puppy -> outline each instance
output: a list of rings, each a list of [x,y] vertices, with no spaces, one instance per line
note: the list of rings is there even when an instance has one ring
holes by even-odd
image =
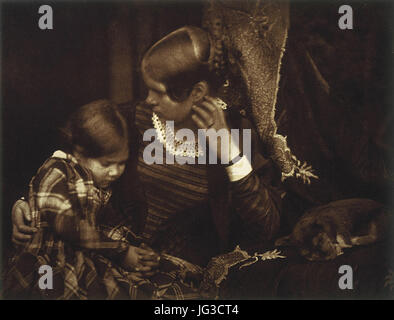
[[[390,219],[388,211],[383,205],[375,201],[367,199],[347,199],[329,203],[329,204],[317,207],[307,211],[296,224],[291,234],[287,236],[277,239],[275,243],[276,246],[296,246],[299,250],[300,254],[310,261],[322,261],[331,260],[342,254],[344,248],[349,248],[354,246],[371,244],[384,239],[387,235],[389,231]]]

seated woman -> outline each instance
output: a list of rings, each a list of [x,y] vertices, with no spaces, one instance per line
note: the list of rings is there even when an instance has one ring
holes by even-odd
[[[134,106],[128,105],[121,106],[130,126],[131,136],[131,156],[112,198],[112,210],[131,220],[136,232],[155,252],[174,255],[201,266],[205,266],[212,256],[231,249],[240,242],[243,246],[261,244],[272,239],[278,230],[280,222],[280,196],[264,173],[270,173],[271,162],[258,153],[258,144],[252,144],[252,160],[248,159],[232,141],[224,152],[217,144],[209,142],[209,148],[215,151],[219,159],[218,164],[198,164],[197,157],[208,150],[200,150],[200,145],[195,145],[187,157],[196,159],[195,163],[178,164],[165,159],[183,154],[183,141],[177,141],[176,136],[164,122],[174,120],[174,129],[186,128],[192,131],[198,142],[198,129],[230,130],[229,119],[235,120],[230,127],[240,129],[252,127],[240,114],[233,115],[231,109],[223,110],[223,103],[214,98],[223,83],[210,68],[211,45],[207,33],[198,27],[183,27],[171,33],[152,46],[144,56],[142,63],[142,75],[149,92],[145,101]],[[152,142],[143,140],[144,132],[153,126],[166,152],[163,163],[145,163],[144,150]],[[23,215],[28,216],[29,209],[20,201],[13,211],[14,228],[13,241],[21,241],[31,236],[24,233]],[[229,165],[222,165],[222,158],[231,160]],[[166,138],[173,135],[175,139]],[[153,267],[149,272],[155,272]]]

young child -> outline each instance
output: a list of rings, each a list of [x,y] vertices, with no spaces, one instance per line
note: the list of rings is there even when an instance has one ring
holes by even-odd
[[[132,286],[142,281],[140,270],[149,270],[158,265],[159,256],[144,245],[140,246],[138,239],[125,225],[112,226],[100,224],[102,213],[111,196],[111,186],[123,173],[129,154],[128,128],[125,120],[115,105],[108,100],[98,100],[81,107],[71,116],[63,130],[65,145],[63,149],[55,152],[41,167],[31,181],[29,187],[29,204],[32,216],[32,224],[37,230],[32,239],[12,258],[12,265],[6,276],[4,290],[5,298],[40,298],[63,299],[106,298],[126,298],[121,295],[119,282]],[[40,287],[40,268],[43,264],[52,267],[53,279]]]

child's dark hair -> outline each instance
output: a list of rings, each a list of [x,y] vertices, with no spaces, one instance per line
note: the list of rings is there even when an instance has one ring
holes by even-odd
[[[82,155],[89,158],[97,158],[102,156],[111,154],[121,149],[124,145],[125,138],[128,142],[128,132],[126,120],[124,119],[115,103],[108,100],[96,100],[77,109],[69,118],[65,126],[60,129],[63,142],[63,147],[66,152],[72,153],[78,146]]]

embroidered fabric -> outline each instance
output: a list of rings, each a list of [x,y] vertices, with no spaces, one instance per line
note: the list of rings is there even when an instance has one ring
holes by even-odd
[[[238,246],[231,252],[212,258],[204,272],[203,280],[200,286],[200,292],[204,297],[218,299],[219,295],[220,284],[225,280],[231,268],[238,266],[238,270],[251,265],[259,261],[271,260],[281,258],[283,259],[287,257],[282,255],[280,251],[276,249],[266,252],[262,254],[256,253],[252,256]]]
[[[289,3],[269,0],[265,1],[250,1],[230,2],[214,0],[209,0],[204,12],[203,25],[212,36],[213,48],[210,59],[211,67],[219,74],[228,79],[225,86],[223,95],[226,100],[231,100],[234,106],[238,100],[242,105],[250,99],[250,109],[245,111],[254,121],[261,139],[266,146],[270,156],[280,169],[282,173],[282,180],[291,177],[299,178],[305,183],[310,184],[312,179],[319,179],[311,166],[297,159],[288,146],[286,138],[277,132],[277,125],[275,119],[276,101],[279,84],[281,63],[285,49],[289,24]],[[248,96],[237,95],[244,86],[244,95]]]

